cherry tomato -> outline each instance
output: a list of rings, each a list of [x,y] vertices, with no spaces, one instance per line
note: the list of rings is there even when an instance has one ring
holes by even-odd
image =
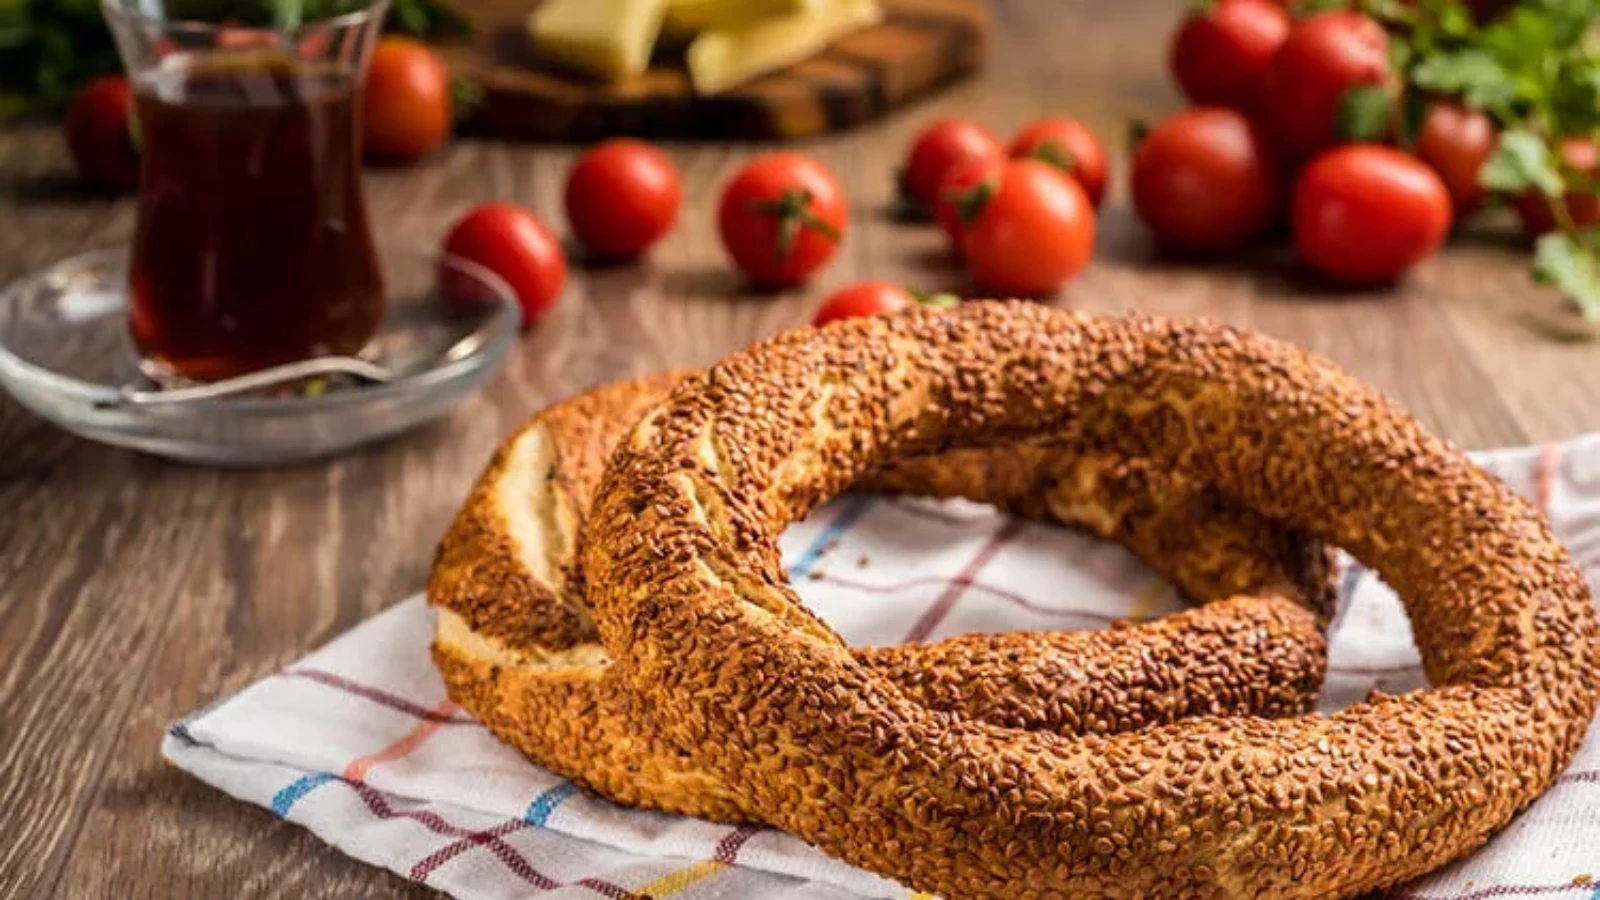
[[[1295,190],[1292,215],[1295,244],[1306,261],[1318,270],[1341,282],[1359,285],[1379,284],[1393,280],[1435,252],[1444,240],[1452,220],[1449,193],[1443,181],[1427,164],[1404,152],[1380,145],[1352,145],[1331,150],[1313,160],[1300,175]]]
[[[522,326],[525,331],[543,318],[557,302],[566,278],[567,264],[562,248],[550,231],[530,212],[512,203],[492,202],[475,207],[453,227],[445,241],[444,252],[484,267],[504,280],[516,294],[522,310]],[[484,302],[484,285],[457,270],[441,266],[440,281],[445,297],[464,306]]]
[[[1336,10],[1316,14],[1296,25],[1265,72],[1257,109],[1264,130],[1284,155],[1300,161],[1336,143],[1336,122],[1341,103],[1348,90],[1365,85],[1382,85],[1388,76],[1388,37],[1382,27],[1371,18],[1355,12]]]
[[[983,202],[997,188],[999,179],[1006,166],[1006,159],[1002,157],[986,157],[968,160],[949,171],[941,183],[934,209],[935,216],[956,252],[962,252],[965,224],[963,220],[969,213],[973,215]]]
[[[903,311],[917,304],[916,298],[903,287],[885,282],[867,281],[854,284],[840,290],[829,296],[816,311],[812,321],[815,326],[842,319],[887,314]]]
[[[924,129],[914,141],[902,172],[903,188],[924,210],[932,210],[937,202],[937,191],[941,181],[949,169],[976,158],[1004,156],[1004,151],[996,135],[982,125],[963,119],[945,119],[936,121]]]
[[[1096,226],[1093,207],[1081,186],[1054,166],[1033,159],[1009,161],[1000,175],[998,187],[965,226],[964,244],[968,269],[980,286],[1000,296],[1038,296],[1050,294],[1086,267],[1093,252]]]
[[[131,127],[133,92],[127,79],[122,76],[103,76],[91,80],[78,92],[68,109],[65,126],[67,142],[80,175],[85,179],[102,187],[120,190],[134,190],[139,186],[140,162]]]
[[[1132,176],[1133,199],[1138,214],[1165,247],[1182,252],[1206,254],[1222,252],[1242,246],[1269,229],[1279,209],[1281,191],[1276,162],[1264,137],[1245,116],[1234,110],[1217,107],[1197,107],[1166,119],[1150,132],[1136,153]]]
[[[405,163],[417,160],[438,148],[447,140],[452,126],[453,106],[448,70],[439,55],[425,43],[405,37],[392,36],[381,39],[373,52],[362,101],[365,150],[369,158],[382,162]]]
[[[220,49],[233,49],[272,48],[277,46],[280,39],[279,35],[268,29],[250,27],[246,25],[236,24],[238,20],[227,20],[217,30],[214,37],[214,46]]]
[[[1455,216],[1459,219],[1478,209],[1487,197],[1487,191],[1479,182],[1479,173],[1485,163],[1495,151],[1498,139],[1494,123],[1485,113],[1455,104],[1441,102],[1430,105],[1416,141],[1415,151],[1417,156],[1433,168],[1443,181],[1450,195]]]
[[[1565,167],[1583,176],[1591,182],[1600,175],[1600,150],[1592,139],[1581,137],[1567,137],[1558,142],[1558,152]],[[1525,230],[1530,236],[1537,237],[1556,229],[1558,224],[1549,199],[1535,190],[1516,198],[1515,204]],[[1600,186],[1587,191],[1571,191],[1563,198],[1567,214],[1578,228],[1589,228],[1600,224]]]
[[[1015,158],[1032,157],[1056,165],[1075,179],[1097,209],[1101,204],[1106,188],[1108,165],[1105,149],[1093,132],[1077,119],[1065,117],[1043,119],[1030,124],[1017,134],[1010,147],[1010,155]]]
[[[600,255],[624,258],[638,256],[664,236],[673,226],[683,197],[678,171],[666,153],[647,143],[631,139],[614,139],[600,143],[582,155],[569,173],[565,191],[565,211],[578,240]]]
[[[843,192],[832,174],[818,162],[799,153],[779,152],[757,156],[740,169],[724,188],[718,212],[719,231],[724,247],[735,264],[757,283],[774,286],[798,284],[825,265],[833,256],[846,230],[848,218]]]
[[[1270,0],[1223,0],[1208,11],[1191,13],[1180,29],[1172,46],[1169,61],[1170,70],[1187,97],[1195,104],[1221,106],[1247,111],[1253,106],[1265,72],[1292,29],[1288,12],[1281,5]]]

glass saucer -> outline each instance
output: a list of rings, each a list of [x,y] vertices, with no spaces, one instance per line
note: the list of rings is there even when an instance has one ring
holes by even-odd
[[[82,437],[188,462],[243,467],[292,463],[324,456],[396,434],[442,415],[493,374],[518,332],[520,314],[512,292],[498,277],[464,260],[401,250],[381,253],[389,304],[383,327],[362,357],[401,375],[387,385],[324,380],[240,396],[169,403],[128,403],[129,394],[161,389],[141,373],[127,325],[127,247],[92,252],[66,259],[14,282],[0,294],[0,385],[31,411]],[[441,266],[480,283],[486,302],[468,310],[445,302],[435,287]]]

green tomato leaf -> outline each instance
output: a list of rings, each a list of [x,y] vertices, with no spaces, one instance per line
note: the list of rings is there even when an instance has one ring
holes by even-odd
[[[397,3],[391,8],[390,15],[395,30],[407,34],[417,35],[426,33],[428,26],[427,12],[415,3]]]
[[[415,36],[433,38],[465,35],[471,32],[471,24],[461,12],[442,0],[395,0],[393,12],[398,25],[390,30],[402,30]]]
[[[1483,32],[1481,46],[1488,53],[1498,60],[1517,63],[1512,68],[1523,69],[1547,54],[1557,54],[1561,48],[1555,45],[1557,28],[1550,11],[1543,9],[1536,3],[1518,3]]]
[[[1423,5],[1430,14],[1435,28],[1440,34],[1454,38],[1468,38],[1476,29],[1468,5],[1457,0],[1437,0]]]
[[[1600,126],[1600,62],[1575,56],[1559,67],[1548,89],[1547,111],[1561,134],[1579,134],[1593,131]]]
[[[1594,231],[1590,231],[1587,243],[1569,234],[1560,232],[1544,235],[1537,243],[1533,268],[1534,277],[1539,281],[1556,287],[1572,300],[1586,320],[1600,320],[1600,262],[1591,248],[1599,235]]]
[[[1389,42],[1388,53],[1389,71],[1398,73],[1405,72],[1409,67],[1415,55],[1411,44],[1403,40],[1393,39]]]
[[[1308,17],[1320,12],[1351,9],[1354,5],[1352,0],[1305,0],[1295,5],[1292,12],[1297,18]]]
[[[1426,120],[1431,102],[1428,95],[1418,90],[1408,90],[1401,99],[1398,129],[1398,138],[1401,146],[1408,149],[1414,148]]]
[[[1341,97],[1336,120],[1336,133],[1343,140],[1351,142],[1380,142],[1388,138],[1391,121],[1392,99],[1389,91],[1381,85],[1361,85],[1348,89]]]
[[[26,114],[31,109],[31,98],[20,93],[9,92],[0,92],[0,121]]]
[[[27,7],[18,0],[0,0],[0,51],[14,48],[24,45],[32,35],[33,29]]]
[[[1415,21],[1416,11],[1409,5],[1398,0],[1367,0],[1363,4],[1363,11],[1371,17],[1388,24],[1403,25],[1410,24]]]
[[[1419,86],[1430,91],[1459,96],[1470,106],[1493,109],[1499,109],[1515,102],[1519,93],[1516,82],[1499,61],[1488,53],[1476,48],[1450,52],[1443,52],[1424,58],[1411,72],[1411,79]]]
[[[1537,134],[1521,129],[1503,132],[1495,154],[1484,164],[1479,177],[1480,183],[1489,190],[1511,193],[1520,193],[1531,188],[1536,189],[1548,196],[1558,196],[1564,192],[1564,182],[1548,145]]]
[[[458,75],[452,75],[450,85],[454,115],[456,122],[468,121],[485,100],[485,89],[481,83],[463,78]]]

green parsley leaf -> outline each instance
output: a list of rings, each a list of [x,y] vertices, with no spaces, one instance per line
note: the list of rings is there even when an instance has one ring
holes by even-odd
[[[1600,263],[1593,249],[1600,238],[1600,228],[1580,238],[1561,232],[1544,235],[1537,243],[1533,268],[1534,277],[1539,281],[1557,287],[1574,302],[1585,319],[1592,321],[1600,320]]]
[[[1491,190],[1517,194],[1534,187],[1548,196],[1560,196],[1564,191],[1564,182],[1549,147],[1541,137],[1527,130],[1517,129],[1503,132],[1495,153],[1483,166],[1479,178],[1481,184]]]

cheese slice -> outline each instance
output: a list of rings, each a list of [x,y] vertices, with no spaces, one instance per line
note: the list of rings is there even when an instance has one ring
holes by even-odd
[[[764,19],[803,11],[817,4],[816,0],[667,0],[663,30],[675,36],[690,35],[706,30],[743,28]]]
[[[718,93],[763,74],[792,64],[814,55],[845,34],[881,21],[883,11],[876,0],[815,0],[807,10],[761,20],[741,28],[706,30],[692,41],[687,52],[687,65],[695,90],[702,94]]]
[[[529,28],[536,45],[543,55],[552,61],[606,79],[615,80],[645,72],[661,26],[667,0],[546,0],[531,14]]]

